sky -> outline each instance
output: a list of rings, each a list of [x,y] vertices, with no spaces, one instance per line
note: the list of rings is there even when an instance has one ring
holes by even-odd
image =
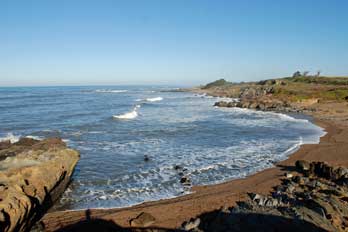
[[[171,85],[199,85],[221,78],[233,81],[248,81],[287,76],[298,70],[315,72],[321,70],[324,75],[348,75],[348,1],[342,0],[239,0],[123,0],[58,0],[54,1],[40,0],[0,0],[0,86],[88,85],[124,85],[128,84]]]

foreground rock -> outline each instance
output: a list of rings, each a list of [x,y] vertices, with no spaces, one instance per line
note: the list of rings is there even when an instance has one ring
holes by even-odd
[[[283,183],[275,188],[271,195],[267,196],[251,193],[249,195],[249,200],[238,203],[236,207],[229,209],[225,209],[204,214],[197,218],[183,224],[183,229],[191,231],[348,231],[348,169],[341,167],[332,167],[323,162],[316,162],[296,161],[296,168],[304,175],[289,176],[290,178],[283,179]]]
[[[62,140],[57,138],[47,139],[40,141],[28,138],[23,138],[16,143],[2,142],[0,148],[0,231],[29,231],[31,227],[52,205],[64,191],[69,182],[75,166],[79,159],[79,153],[73,149],[68,149]]]

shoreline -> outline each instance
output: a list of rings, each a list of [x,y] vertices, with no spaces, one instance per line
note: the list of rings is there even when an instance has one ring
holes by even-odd
[[[340,123],[341,120],[322,117],[323,115],[311,115],[315,124],[323,128],[327,133],[320,140],[319,144],[307,144],[301,145],[297,151],[288,156],[286,160],[276,163],[274,167],[263,170],[244,178],[230,180],[222,183],[210,185],[194,186],[191,188],[193,193],[168,199],[147,202],[128,207],[120,208],[94,209],[89,209],[69,211],[59,211],[46,214],[40,222],[41,226],[47,231],[54,231],[66,226],[74,224],[86,219],[87,211],[89,217],[107,220],[111,220],[118,225],[125,228],[130,226],[129,221],[143,212],[149,213],[156,218],[156,222],[152,226],[158,228],[163,228],[172,229],[179,228],[183,222],[207,212],[223,208],[235,206],[237,201],[245,200],[248,192],[253,192],[263,194],[267,194],[271,191],[273,187],[279,184],[285,172],[291,171],[296,160],[301,159],[312,161],[325,161],[332,165],[344,166],[348,166],[348,157],[345,157],[344,151],[348,149],[348,140],[344,135],[348,135],[348,129],[344,123]]]

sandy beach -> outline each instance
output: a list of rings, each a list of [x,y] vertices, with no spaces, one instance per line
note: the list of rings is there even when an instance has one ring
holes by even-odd
[[[193,193],[191,194],[171,199],[149,202],[131,207],[116,209],[96,209],[63,212],[54,212],[46,214],[43,218],[40,223],[46,231],[54,231],[76,223],[86,219],[86,214],[88,218],[96,218],[111,221],[121,227],[126,228],[130,226],[130,220],[143,212],[150,213],[157,220],[151,227],[158,228],[174,229],[181,226],[183,222],[207,212],[226,207],[231,207],[235,205],[237,201],[244,200],[249,192],[266,194],[270,192],[275,185],[279,184],[285,173],[293,172],[295,161],[300,159],[311,161],[325,161],[331,165],[348,167],[348,128],[347,117],[348,119],[347,103],[343,102],[339,103],[319,103],[313,106],[317,109],[312,115],[315,123],[324,129],[328,133],[322,137],[319,144],[307,145],[302,145],[300,149],[289,157],[287,160],[275,164],[275,167],[267,169],[246,178],[233,180],[221,184],[205,186],[196,186],[192,188]]]

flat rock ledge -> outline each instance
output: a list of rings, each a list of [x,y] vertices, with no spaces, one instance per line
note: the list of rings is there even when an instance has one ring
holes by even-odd
[[[40,219],[43,215],[63,193],[70,181],[71,176],[79,159],[79,154],[77,151],[67,148],[66,144],[59,138],[54,138],[46,139],[41,141],[29,138],[21,138],[17,143],[12,143],[8,141],[0,142],[0,231],[8,232],[13,231],[29,231],[35,222]]]
[[[293,106],[289,103],[283,101],[275,100],[267,100],[247,99],[243,99],[240,101],[234,101],[230,102],[224,101],[220,101],[215,103],[214,106],[218,107],[222,107],[233,108],[233,107],[251,109],[263,111],[288,112],[296,112],[296,113],[309,111],[310,112],[314,110],[314,109],[306,107],[303,107]]]

